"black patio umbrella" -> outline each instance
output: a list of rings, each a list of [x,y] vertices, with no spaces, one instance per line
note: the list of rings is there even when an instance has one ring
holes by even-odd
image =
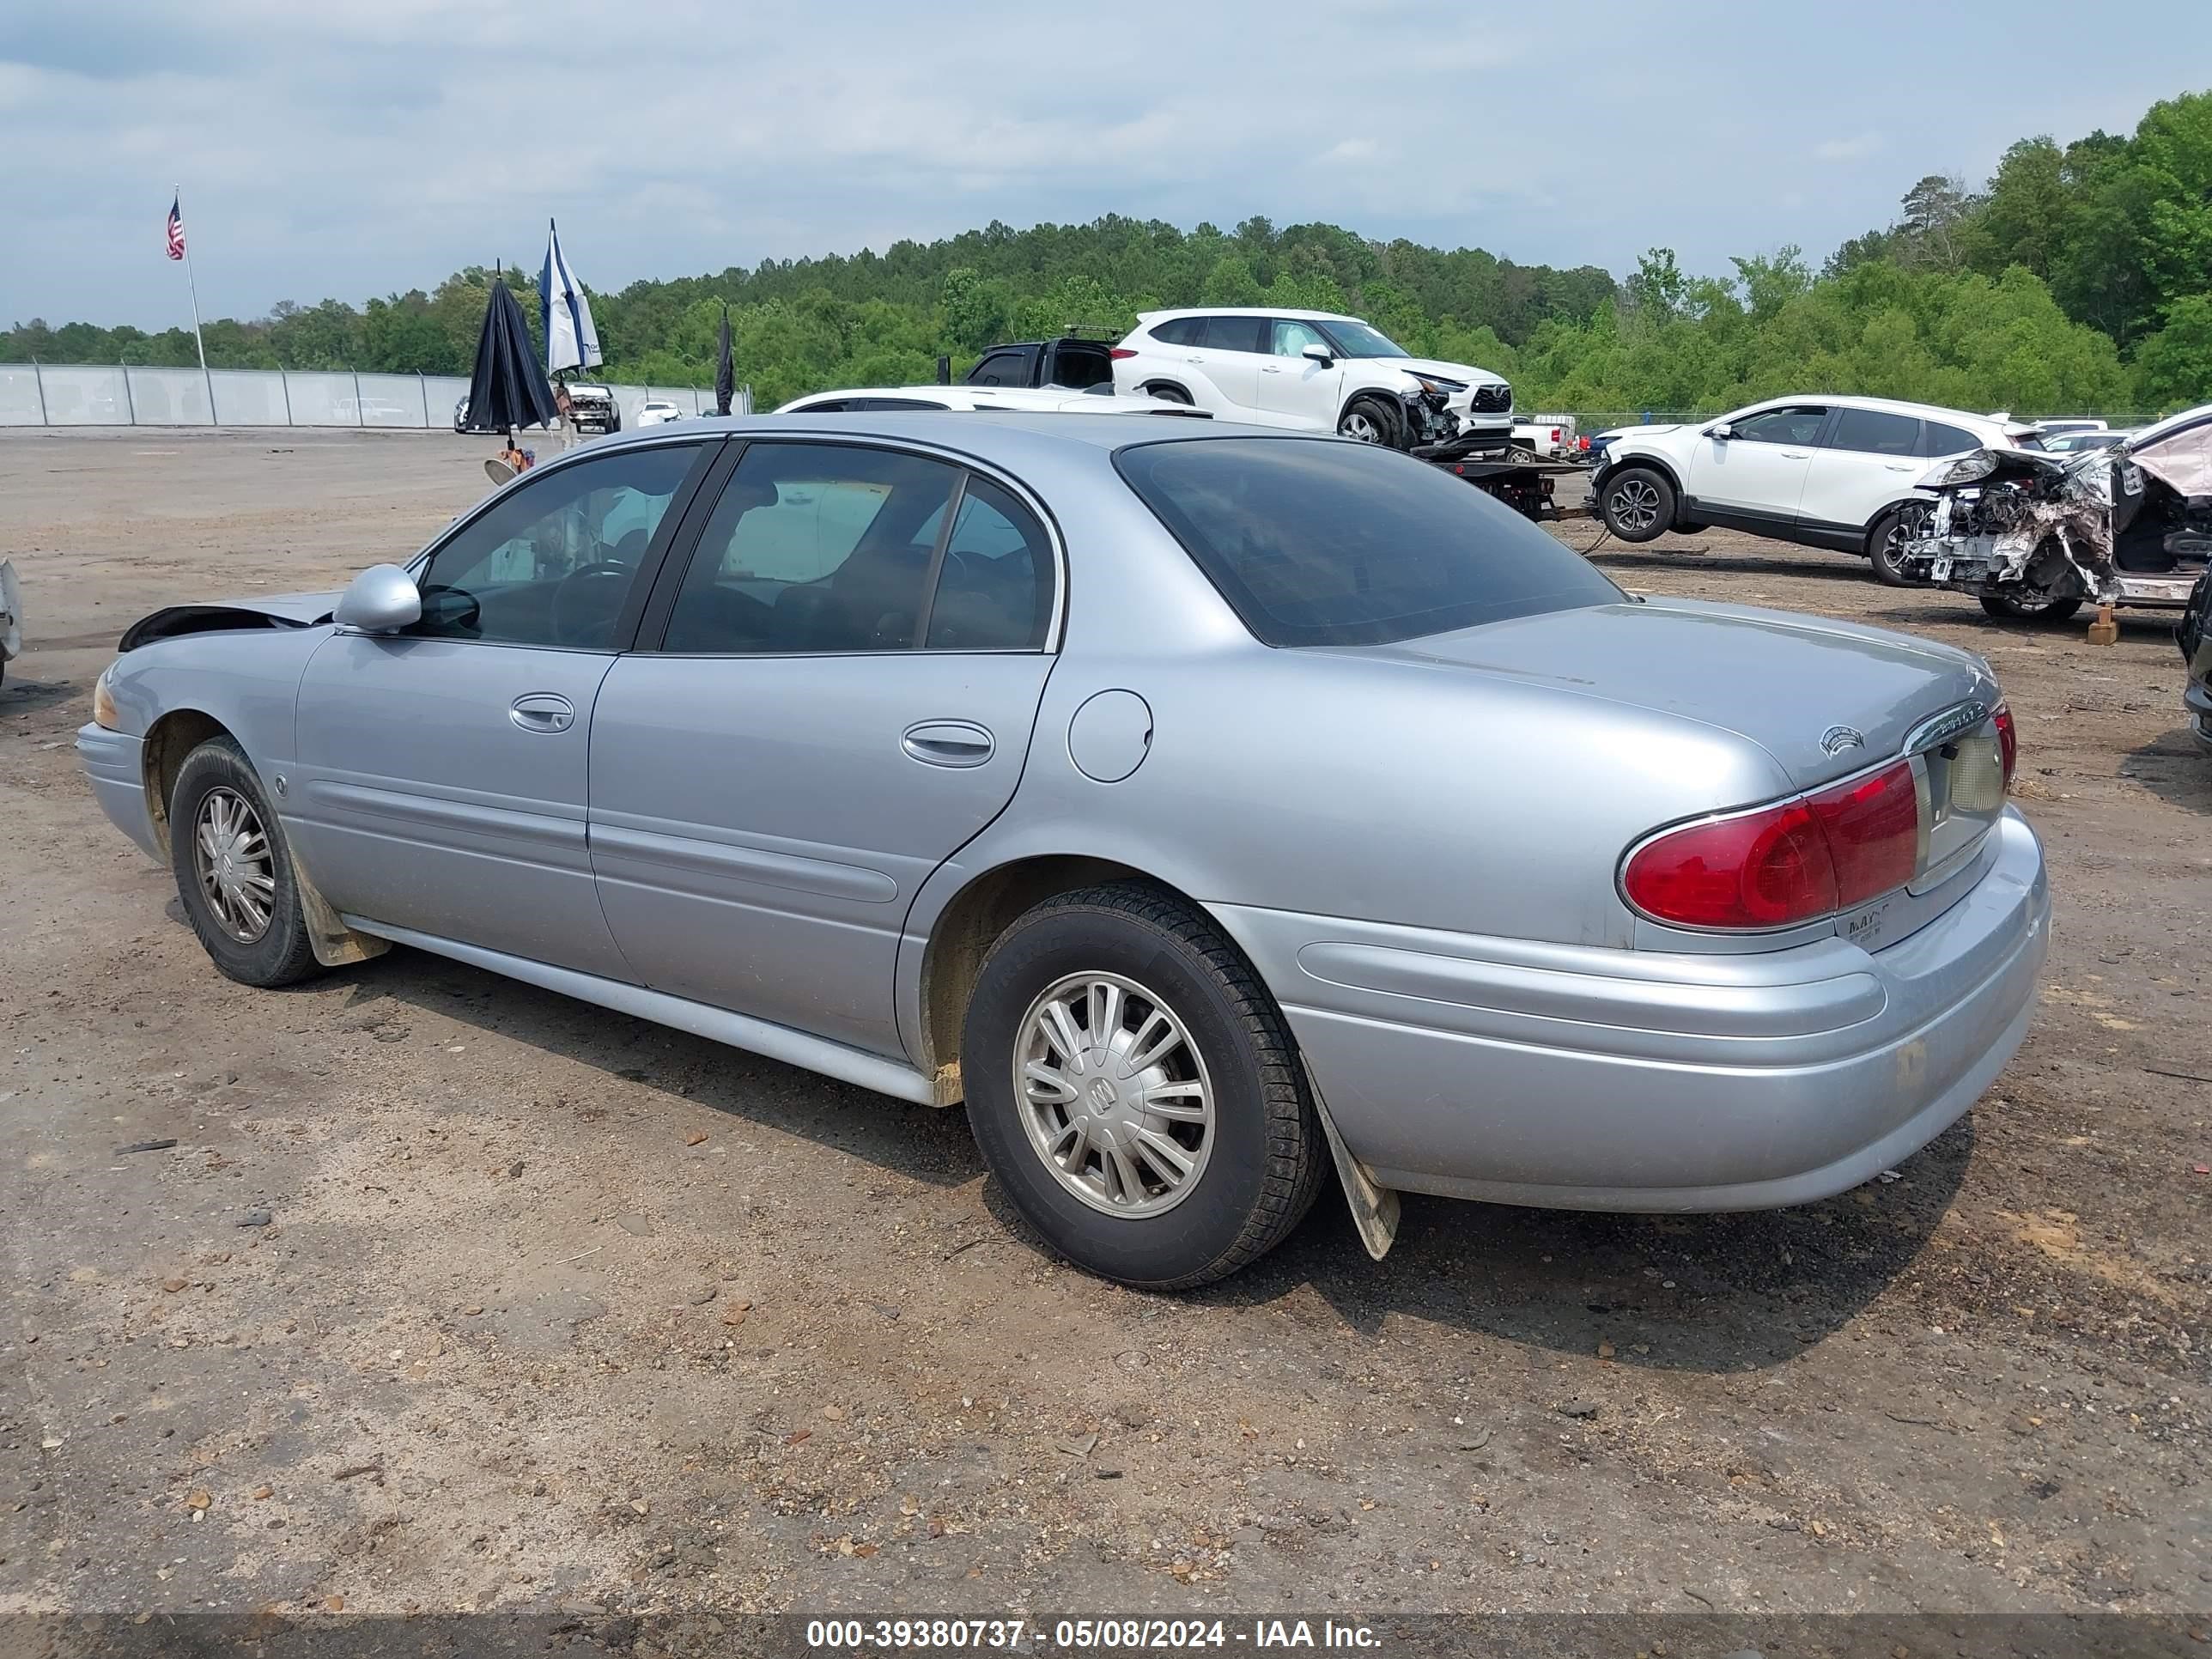
[[[719,331],[717,362],[714,386],[717,415],[726,416],[731,413],[734,391],[734,375],[732,335],[726,304],[724,304]]]
[[[501,277],[495,280],[490,294],[469,391],[464,429],[476,433],[504,434],[519,428],[549,423],[557,416],[552,390],[538,361],[522,310]]]

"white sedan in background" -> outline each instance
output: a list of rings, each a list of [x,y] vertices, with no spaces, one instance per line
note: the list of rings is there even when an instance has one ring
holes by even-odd
[[[1148,414],[1202,419],[1211,418],[1209,412],[1173,400],[1141,395],[1119,395],[1108,389],[1079,392],[1060,388],[1019,388],[979,386],[927,385],[920,386],[845,389],[813,393],[786,403],[775,414],[828,414],[915,410],[998,410],[1029,413]]]
[[[688,412],[674,403],[667,400],[648,398],[640,405],[634,421],[634,426],[641,428],[678,421],[686,418]]]

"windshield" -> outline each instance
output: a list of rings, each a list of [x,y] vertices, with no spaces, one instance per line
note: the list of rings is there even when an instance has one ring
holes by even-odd
[[[1569,547],[1462,479],[1395,452],[1328,439],[1224,438],[1142,444],[1119,451],[1115,462],[1125,480],[1171,532],[1259,641],[1277,647],[1380,645],[1531,614],[1618,602],[1622,592]]]
[[[1410,356],[1409,353],[1369,325],[1357,320],[1334,320],[1316,325],[1333,339],[1340,356],[1352,358],[1389,358]]]

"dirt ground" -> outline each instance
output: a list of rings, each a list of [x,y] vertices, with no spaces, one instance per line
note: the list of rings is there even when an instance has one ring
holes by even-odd
[[[337,584],[360,565],[408,553],[482,492],[484,441],[435,434],[134,433],[0,435],[0,550],[21,573],[29,645],[0,695],[0,1206],[8,1310],[0,1331],[0,1611],[572,1607],[889,1613],[1023,1610],[2203,1610],[2212,1607],[2206,1344],[2212,1340],[2212,1034],[2199,1006],[2212,902],[2212,765],[2180,726],[2180,662],[2164,619],[2128,620],[2118,645],[1988,622],[1969,599],[1878,587],[1861,561],[1716,532],[1596,556],[1624,585],[1862,619],[1971,647],[1997,665],[2021,725],[2021,802],[2049,847],[2057,919],[2043,1006],[2023,1051],[1972,1115],[1887,1181],[1801,1210],[1707,1218],[1605,1218],[1409,1200],[1395,1252],[1371,1265],[1332,1192],[1282,1250],[1210,1292],[1162,1298],[1105,1286],[1057,1264],[1012,1223],[958,1112],[915,1108],[406,951],[276,994],[222,980],[183,923],[170,881],[108,827],[82,783],[70,739],[121,628],[164,602]]]

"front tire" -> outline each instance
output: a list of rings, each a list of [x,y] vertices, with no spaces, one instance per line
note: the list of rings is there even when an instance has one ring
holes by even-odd
[[[1379,398],[1366,396],[1353,399],[1340,418],[1338,434],[1383,447],[1400,449],[1404,447],[1404,422],[1400,412]]]
[[[1649,542],[1671,528],[1675,515],[1676,500],[1673,486],[1664,475],[1651,468],[1632,465],[1621,467],[1606,481],[1601,495],[1600,513],[1606,527],[1618,540],[1634,544]]]
[[[1928,520],[1929,508],[1923,502],[1907,502],[1883,514],[1869,533],[1867,549],[1874,574],[1882,585],[1894,586],[1917,586],[1906,568],[1906,548],[1921,536]]]
[[[295,981],[318,970],[289,847],[253,768],[234,741],[226,737],[204,741],[187,756],[178,774],[168,804],[171,861],[183,908],[210,958],[228,978],[266,988]]]
[[[1979,602],[1987,615],[2000,620],[2057,624],[2064,622],[2076,614],[2084,602],[2079,595],[2043,596],[2031,598],[2008,590],[1979,594]]]
[[[1116,884],[1062,895],[1030,909],[1000,937],[984,963],[966,1014],[961,1059],[971,1127],[993,1172],[1024,1218],[1054,1249],[1086,1271],[1143,1288],[1178,1291],[1218,1280],[1274,1248],[1306,1213],[1320,1188],[1328,1152],[1294,1041],[1275,1003],[1240,954],[1206,919],[1180,900],[1140,884]]]

